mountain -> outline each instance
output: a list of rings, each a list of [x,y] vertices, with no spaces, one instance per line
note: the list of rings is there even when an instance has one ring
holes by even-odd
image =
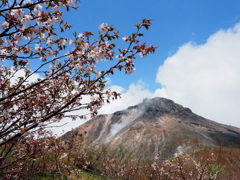
[[[107,143],[113,148],[117,148],[121,144],[130,151],[137,151],[139,156],[146,158],[152,158],[158,154],[165,159],[170,156],[172,156],[177,152],[181,153],[184,150],[186,150],[193,146],[193,144],[197,145],[218,146],[235,146],[240,147],[240,129],[235,127],[221,124],[204,118],[192,112],[191,110],[180,105],[171,100],[157,97],[152,99],[146,99],[141,103],[137,105],[129,107],[122,111],[118,111],[112,114],[99,115],[82,125],[78,127],[74,130],[74,135],[85,137],[87,141],[91,142],[91,146],[95,147]],[[69,132],[62,136],[67,139],[71,132]]]

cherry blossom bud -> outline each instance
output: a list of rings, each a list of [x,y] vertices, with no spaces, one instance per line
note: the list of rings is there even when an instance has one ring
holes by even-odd
[[[52,72],[49,72],[46,74],[46,78],[50,77],[52,74]]]
[[[96,43],[99,45],[101,42],[101,40],[97,40]]]

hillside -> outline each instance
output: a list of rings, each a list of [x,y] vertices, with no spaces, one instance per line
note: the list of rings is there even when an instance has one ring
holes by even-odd
[[[221,124],[202,117],[192,112],[191,110],[180,105],[171,100],[163,98],[155,98],[153,99],[146,99],[141,103],[137,105],[129,107],[122,111],[118,111],[112,114],[102,115],[97,116],[84,124],[76,128],[73,133],[78,136],[85,137],[88,142],[91,142],[91,146],[95,147],[107,143],[113,148],[117,148],[121,143],[129,150],[137,152],[139,156],[146,158],[151,158],[158,154],[160,154],[163,159],[167,158],[188,149],[197,141],[197,144],[211,146],[235,146],[240,147],[240,129],[235,127]],[[71,132],[69,132],[62,136],[67,139]]]

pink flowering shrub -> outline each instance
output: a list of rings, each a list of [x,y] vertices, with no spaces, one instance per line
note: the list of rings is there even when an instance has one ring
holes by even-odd
[[[151,24],[151,19],[143,19],[142,22],[136,25],[136,32],[129,36],[126,48],[118,50],[116,55],[115,48],[116,44],[111,41],[119,37],[118,32],[115,28],[104,23],[100,24],[99,29],[100,30],[96,40],[91,41],[91,37],[96,38],[93,33],[88,31],[79,33],[74,33],[72,39],[61,37],[58,28],[62,33],[72,27],[62,19],[65,10],[76,9],[76,0],[62,0],[12,1],[2,0],[0,3],[1,7],[0,12],[1,17],[0,28],[0,137],[0,172],[6,175],[17,177],[17,172],[23,168],[25,160],[34,153],[33,149],[27,149],[30,145],[38,142],[37,138],[46,139],[47,134],[44,129],[52,123],[61,121],[64,117],[69,117],[75,120],[81,118],[85,118],[85,114],[71,115],[71,112],[78,110],[87,109],[90,115],[96,115],[99,108],[110,99],[115,99],[119,97],[118,93],[106,88],[106,82],[105,77],[114,73],[116,69],[123,70],[128,74],[134,73],[134,60],[137,54],[144,56],[155,51],[156,47],[151,46],[146,47],[145,43],[140,44],[138,38],[143,35],[139,31],[143,28],[147,29]],[[116,62],[111,67],[107,67],[101,71],[97,71],[96,64],[100,61],[111,61]],[[8,171],[10,166],[15,163],[19,165]],[[82,101],[85,96],[90,101]]]
[[[41,143],[42,139],[37,140],[31,147],[35,147],[34,153],[21,165],[24,170],[17,171],[13,168],[19,165],[11,166],[17,176],[21,178],[32,179],[36,179],[36,177],[51,177],[57,179],[66,179],[68,178],[81,179],[82,175],[82,171],[89,171],[97,174],[103,178],[105,177],[109,179],[118,179],[147,180],[151,179],[155,180],[162,179],[177,179],[181,180],[186,179],[200,180],[235,179],[239,179],[239,158],[240,150],[236,148],[212,148],[203,147],[194,152],[183,155],[178,155],[167,160],[162,160],[159,155],[152,159],[143,159],[136,153],[129,151],[121,144],[118,149],[112,149],[108,145],[103,145],[97,148],[92,148],[86,143],[82,137],[69,136],[65,139],[56,139],[52,137],[45,138],[44,144],[47,140],[48,147],[43,147]]]
[[[216,149],[204,148],[193,154],[183,155],[177,155],[176,157],[165,160],[161,160],[157,155],[155,158],[146,160],[141,158],[137,156],[128,156],[129,151],[125,151],[124,156],[122,156],[120,148],[117,150],[112,151],[107,147],[105,146],[94,153],[91,153],[91,157],[94,154],[95,158],[93,158],[91,162],[95,162],[91,166],[87,167],[91,170],[97,172],[107,178],[112,179],[116,179],[147,180],[176,179],[181,180],[185,179],[200,180],[205,180],[228,179],[232,177],[228,175],[233,173],[232,169],[226,168],[230,166],[219,161],[219,155],[220,149]],[[227,160],[229,157],[224,157],[223,159]],[[231,164],[232,168],[237,165]],[[238,153],[240,152],[238,148]],[[239,163],[239,159],[237,162]]]

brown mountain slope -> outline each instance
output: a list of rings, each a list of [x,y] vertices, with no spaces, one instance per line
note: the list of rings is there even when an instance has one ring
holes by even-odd
[[[147,99],[137,105],[128,108],[122,111],[118,111],[113,114],[101,115],[95,117],[86,123],[78,127],[74,131],[75,135],[86,137],[92,146],[97,146],[107,142],[111,147],[115,148],[122,144],[129,150],[138,151],[140,156],[147,158],[151,158],[160,153],[163,158],[167,158],[175,153],[183,147],[190,147],[193,139],[199,141],[199,143],[211,146],[221,145],[226,146],[236,146],[240,147],[240,129],[235,127],[221,124],[204,118],[195,114],[189,109],[177,104],[170,100],[163,98],[156,98],[152,99]],[[64,135],[63,137],[67,138],[70,132]]]

